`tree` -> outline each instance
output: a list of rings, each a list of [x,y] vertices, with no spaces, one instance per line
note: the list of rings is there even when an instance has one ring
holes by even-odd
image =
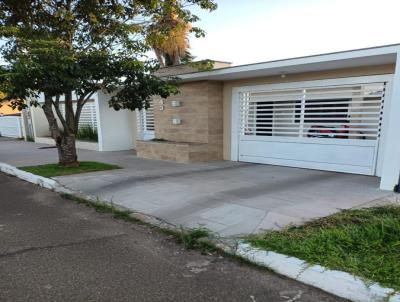
[[[183,7],[175,4],[179,1],[175,0],[168,0],[163,2],[158,11],[152,18],[153,22],[151,26],[149,26],[146,39],[148,44],[152,47],[161,67],[177,65],[183,63],[187,64],[193,62],[193,57],[189,51],[189,34],[194,33],[196,37],[204,37],[205,33],[202,29],[192,26],[192,23],[198,21],[197,16],[183,14],[178,10]],[[204,1],[202,8],[206,9],[210,11],[215,10],[217,7],[215,3]]]
[[[189,46],[189,37],[188,37],[191,27],[191,25],[179,18],[173,7],[165,5],[167,6],[162,9],[161,14],[154,16],[154,24],[149,29],[147,40],[153,49],[158,60],[162,68],[163,67],[181,64],[181,58],[184,57],[188,50]]]
[[[149,49],[144,37],[154,25],[157,16],[167,9],[175,12],[179,19],[187,23],[199,19],[185,8],[189,5],[196,5],[203,9],[212,9],[215,5],[212,0],[189,0],[185,1],[157,0],[0,0],[0,36],[8,41],[2,49],[3,58],[6,63],[0,67],[0,91],[6,92],[0,101],[12,100],[12,105],[16,107],[24,107],[28,101],[35,106],[41,105],[48,122],[51,134],[58,148],[59,164],[65,166],[79,166],[75,145],[81,111],[83,107],[96,91],[102,90],[110,94],[109,105],[116,110],[125,109],[136,110],[147,106],[152,95],[159,95],[164,98],[178,91],[173,82],[152,76],[158,65],[153,61],[148,59],[145,54]],[[37,100],[41,93],[44,97],[44,103],[39,104]],[[65,115],[61,113],[60,106],[65,103]],[[75,101],[77,106],[73,107]]]

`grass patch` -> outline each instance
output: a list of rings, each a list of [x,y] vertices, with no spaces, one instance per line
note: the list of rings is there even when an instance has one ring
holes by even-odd
[[[93,127],[90,125],[84,125],[80,127],[79,128],[76,137],[77,140],[87,141],[94,142],[98,142],[98,136],[97,129]]]
[[[38,175],[45,177],[50,177],[67,175],[83,173],[89,172],[109,170],[116,169],[120,169],[120,166],[103,163],[90,161],[81,161],[79,167],[63,167],[57,164],[49,164],[34,166],[19,167],[19,169]]]
[[[347,210],[324,218],[318,219],[298,227],[293,226],[281,231],[269,231],[261,235],[254,235],[247,238],[248,242],[256,247],[289,255],[302,259],[312,264],[319,264],[328,268],[345,271],[363,278],[377,282],[384,286],[400,290],[400,207],[395,205],[353,210]]]
[[[180,242],[188,249],[203,248],[210,249],[211,247],[212,246],[208,246],[206,241],[200,240],[206,238],[210,237],[210,233],[206,228],[200,227],[199,228],[189,229],[190,230],[181,229],[181,231],[179,235],[178,240]]]

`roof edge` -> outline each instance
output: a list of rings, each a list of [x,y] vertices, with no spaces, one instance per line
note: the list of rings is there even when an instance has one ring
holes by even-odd
[[[391,44],[364,48],[348,50],[326,53],[312,55],[306,56],[294,57],[283,59],[274,60],[255,63],[245,64],[228,67],[219,68],[214,70],[206,71],[199,71],[190,73],[182,74],[182,79],[188,79],[194,78],[198,75],[213,75],[225,73],[229,73],[227,71],[235,72],[235,68],[239,73],[241,69],[252,70],[252,67],[261,67],[264,65],[279,65],[277,64],[282,63],[282,67],[284,67],[285,63],[289,63],[295,61],[315,59],[332,56],[339,55],[343,55],[355,53],[360,52],[365,52],[366,57],[368,54],[366,53],[376,50],[382,50],[389,49],[386,53],[383,50],[381,54],[388,54],[398,52],[400,52],[400,43],[395,44]],[[389,51],[393,48],[397,48],[396,51]],[[328,61],[335,60],[330,59],[325,60]],[[306,64],[312,62],[302,62]],[[254,68],[255,71],[258,68]],[[268,68],[267,66],[264,68]]]

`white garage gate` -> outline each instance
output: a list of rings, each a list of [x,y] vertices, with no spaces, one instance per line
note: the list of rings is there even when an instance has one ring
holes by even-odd
[[[21,117],[19,116],[13,116],[9,115],[11,116],[0,116],[0,136],[15,138],[21,138],[23,137],[21,121]]]
[[[371,78],[359,79],[343,79],[263,86],[245,87],[237,89],[234,107],[235,139],[237,157],[239,161],[343,172],[370,175],[376,175],[377,157],[382,126],[382,119],[387,81],[371,81]]]

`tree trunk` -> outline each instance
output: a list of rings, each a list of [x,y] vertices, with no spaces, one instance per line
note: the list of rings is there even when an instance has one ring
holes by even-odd
[[[62,135],[56,139],[56,145],[58,149],[59,163],[59,165],[66,167],[77,167],[79,166],[79,162],[77,160],[77,155],[75,141],[75,135],[64,135],[66,134]]]
[[[58,149],[59,163],[61,166],[70,167],[75,167],[79,166],[79,162],[77,160],[77,156],[75,142],[75,134],[71,133],[63,117],[59,116],[64,128],[64,133],[61,132],[58,126],[58,123],[53,111],[53,102],[51,96],[45,95],[45,102],[42,108],[48,121],[51,134],[56,143],[57,149]],[[56,108],[56,111],[59,111],[59,108]]]
[[[162,52],[161,50],[155,47],[153,47],[153,49],[155,53],[156,57],[160,64],[160,67],[165,67],[165,62],[163,57]]]

